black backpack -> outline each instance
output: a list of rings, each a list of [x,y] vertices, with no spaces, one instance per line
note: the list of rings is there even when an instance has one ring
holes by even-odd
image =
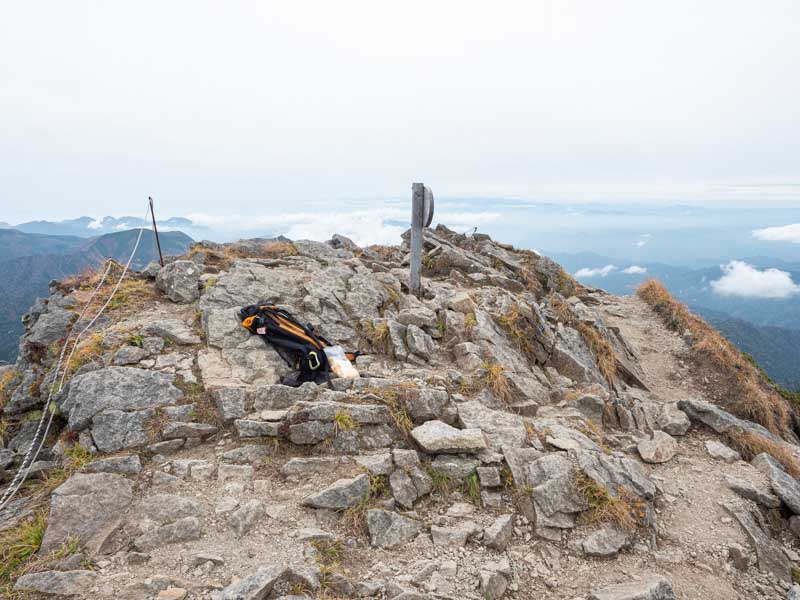
[[[295,372],[280,379],[282,384],[296,387],[306,382],[323,383],[330,381],[330,364],[323,349],[332,345],[328,340],[315,332],[313,324],[304,325],[297,321],[292,314],[271,304],[260,303],[242,308],[238,315],[242,325],[253,334],[261,336],[265,343],[272,345],[281,356]],[[348,359],[354,362],[361,353],[345,353]]]

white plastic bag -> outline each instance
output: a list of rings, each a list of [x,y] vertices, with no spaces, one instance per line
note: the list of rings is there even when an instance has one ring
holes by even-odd
[[[358,372],[346,355],[344,349],[340,346],[332,346],[324,348],[324,350],[334,376],[340,378],[359,378],[360,376]]]

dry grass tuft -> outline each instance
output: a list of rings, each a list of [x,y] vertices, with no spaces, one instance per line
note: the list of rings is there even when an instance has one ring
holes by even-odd
[[[725,407],[740,417],[760,424],[776,435],[786,438],[791,429],[793,406],[775,390],[759,370],[746,356],[701,318],[693,314],[681,303],[673,298],[663,285],[652,278],[640,286],[636,294],[664,320],[668,327],[682,334],[689,332],[693,339],[691,350],[694,359],[717,372],[723,378],[724,395],[730,399]]]
[[[488,389],[499,399],[506,405],[511,401],[513,396],[507,375],[507,371],[505,367],[497,363],[483,363],[482,368],[485,372],[480,378],[479,382],[484,388]]]
[[[800,462],[790,450],[783,445],[760,435],[739,429],[726,432],[723,436],[726,443],[740,453],[745,460],[750,461],[762,452],[770,455],[782,465],[788,474],[797,479],[800,478]]]
[[[418,388],[412,384],[407,384],[388,387],[369,387],[364,390],[364,394],[369,394],[379,399],[389,410],[396,428],[404,439],[408,440],[414,425],[406,407],[405,399],[410,395],[418,393]]]
[[[578,490],[587,502],[589,509],[582,514],[583,521],[588,524],[612,523],[624,530],[633,531],[643,523],[645,516],[645,504],[622,486],[617,490],[617,496],[613,495],[606,487],[598,483],[580,470],[576,477],[576,485]]]
[[[369,534],[366,519],[366,511],[377,505],[379,501],[388,496],[389,492],[389,487],[387,477],[383,475],[375,475],[369,474],[370,482],[370,490],[368,495],[358,504],[343,511],[340,522],[347,532],[352,535],[367,539]]]
[[[68,373],[73,374],[83,366],[100,358],[103,353],[103,344],[104,338],[102,334],[98,333],[94,333],[87,338],[81,341],[75,349],[71,359],[68,364]]]
[[[11,397],[18,379],[18,372],[14,369],[8,369],[0,379],[0,413],[5,405]]]
[[[539,329],[541,325],[534,320],[532,312],[529,307],[526,311],[518,304],[514,304],[509,311],[496,317],[496,321],[509,335],[517,347],[519,351],[526,355],[530,361],[536,361],[534,342],[538,337]]]
[[[263,258],[277,258],[281,257],[294,256],[298,255],[298,251],[292,242],[266,242],[260,248]]]
[[[360,323],[361,333],[366,340],[373,351],[384,354],[388,354],[389,348],[389,326],[387,322],[383,321],[377,324],[372,320],[365,320]]]
[[[618,365],[614,350],[609,341],[603,336],[599,332],[596,328],[583,322],[579,322],[575,326],[586,342],[589,346],[596,360],[599,370],[611,385],[617,375],[617,371]]]

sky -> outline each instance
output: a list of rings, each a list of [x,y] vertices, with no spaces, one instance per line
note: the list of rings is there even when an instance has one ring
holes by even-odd
[[[194,214],[207,221],[308,212],[341,215],[354,206],[392,211],[409,197],[411,181],[425,181],[439,197],[510,198],[531,201],[796,206],[800,189],[800,77],[800,4],[791,0],[750,1],[528,0],[524,2],[408,1],[207,2],[202,0],[159,2],[14,2],[3,0],[0,27],[0,221],[143,213],[146,196],[152,195],[166,215]]]

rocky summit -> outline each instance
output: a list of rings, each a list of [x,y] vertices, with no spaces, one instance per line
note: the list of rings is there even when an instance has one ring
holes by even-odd
[[[579,285],[555,262],[534,252],[515,249],[480,234],[462,235],[441,226],[424,234],[422,297],[408,295],[408,239],[396,247],[360,247],[340,235],[327,242],[247,240],[225,245],[199,243],[186,255],[129,275],[97,323],[75,343],[88,318],[76,323],[98,280],[91,274],[58,283],[26,314],[17,363],[0,371],[0,492],[12,480],[42,418],[54,413],[53,423],[27,483],[0,516],[0,592],[10,598],[71,597],[83,598],[255,600],[281,598],[660,600],[800,597],[793,580],[800,566],[800,470],[793,468],[800,452],[793,439],[753,421],[746,411],[727,410],[719,382],[691,360],[693,339],[674,331],[647,302]],[[338,345],[364,353],[355,363],[361,377],[292,387],[279,384],[290,369],[275,349],[240,325],[237,312],[259,300],[277,304]],[[53,386],[53,374],[63,342],[69,347],[65,387]],[[106,283],[86,313],[92,316],[111,290]]]

